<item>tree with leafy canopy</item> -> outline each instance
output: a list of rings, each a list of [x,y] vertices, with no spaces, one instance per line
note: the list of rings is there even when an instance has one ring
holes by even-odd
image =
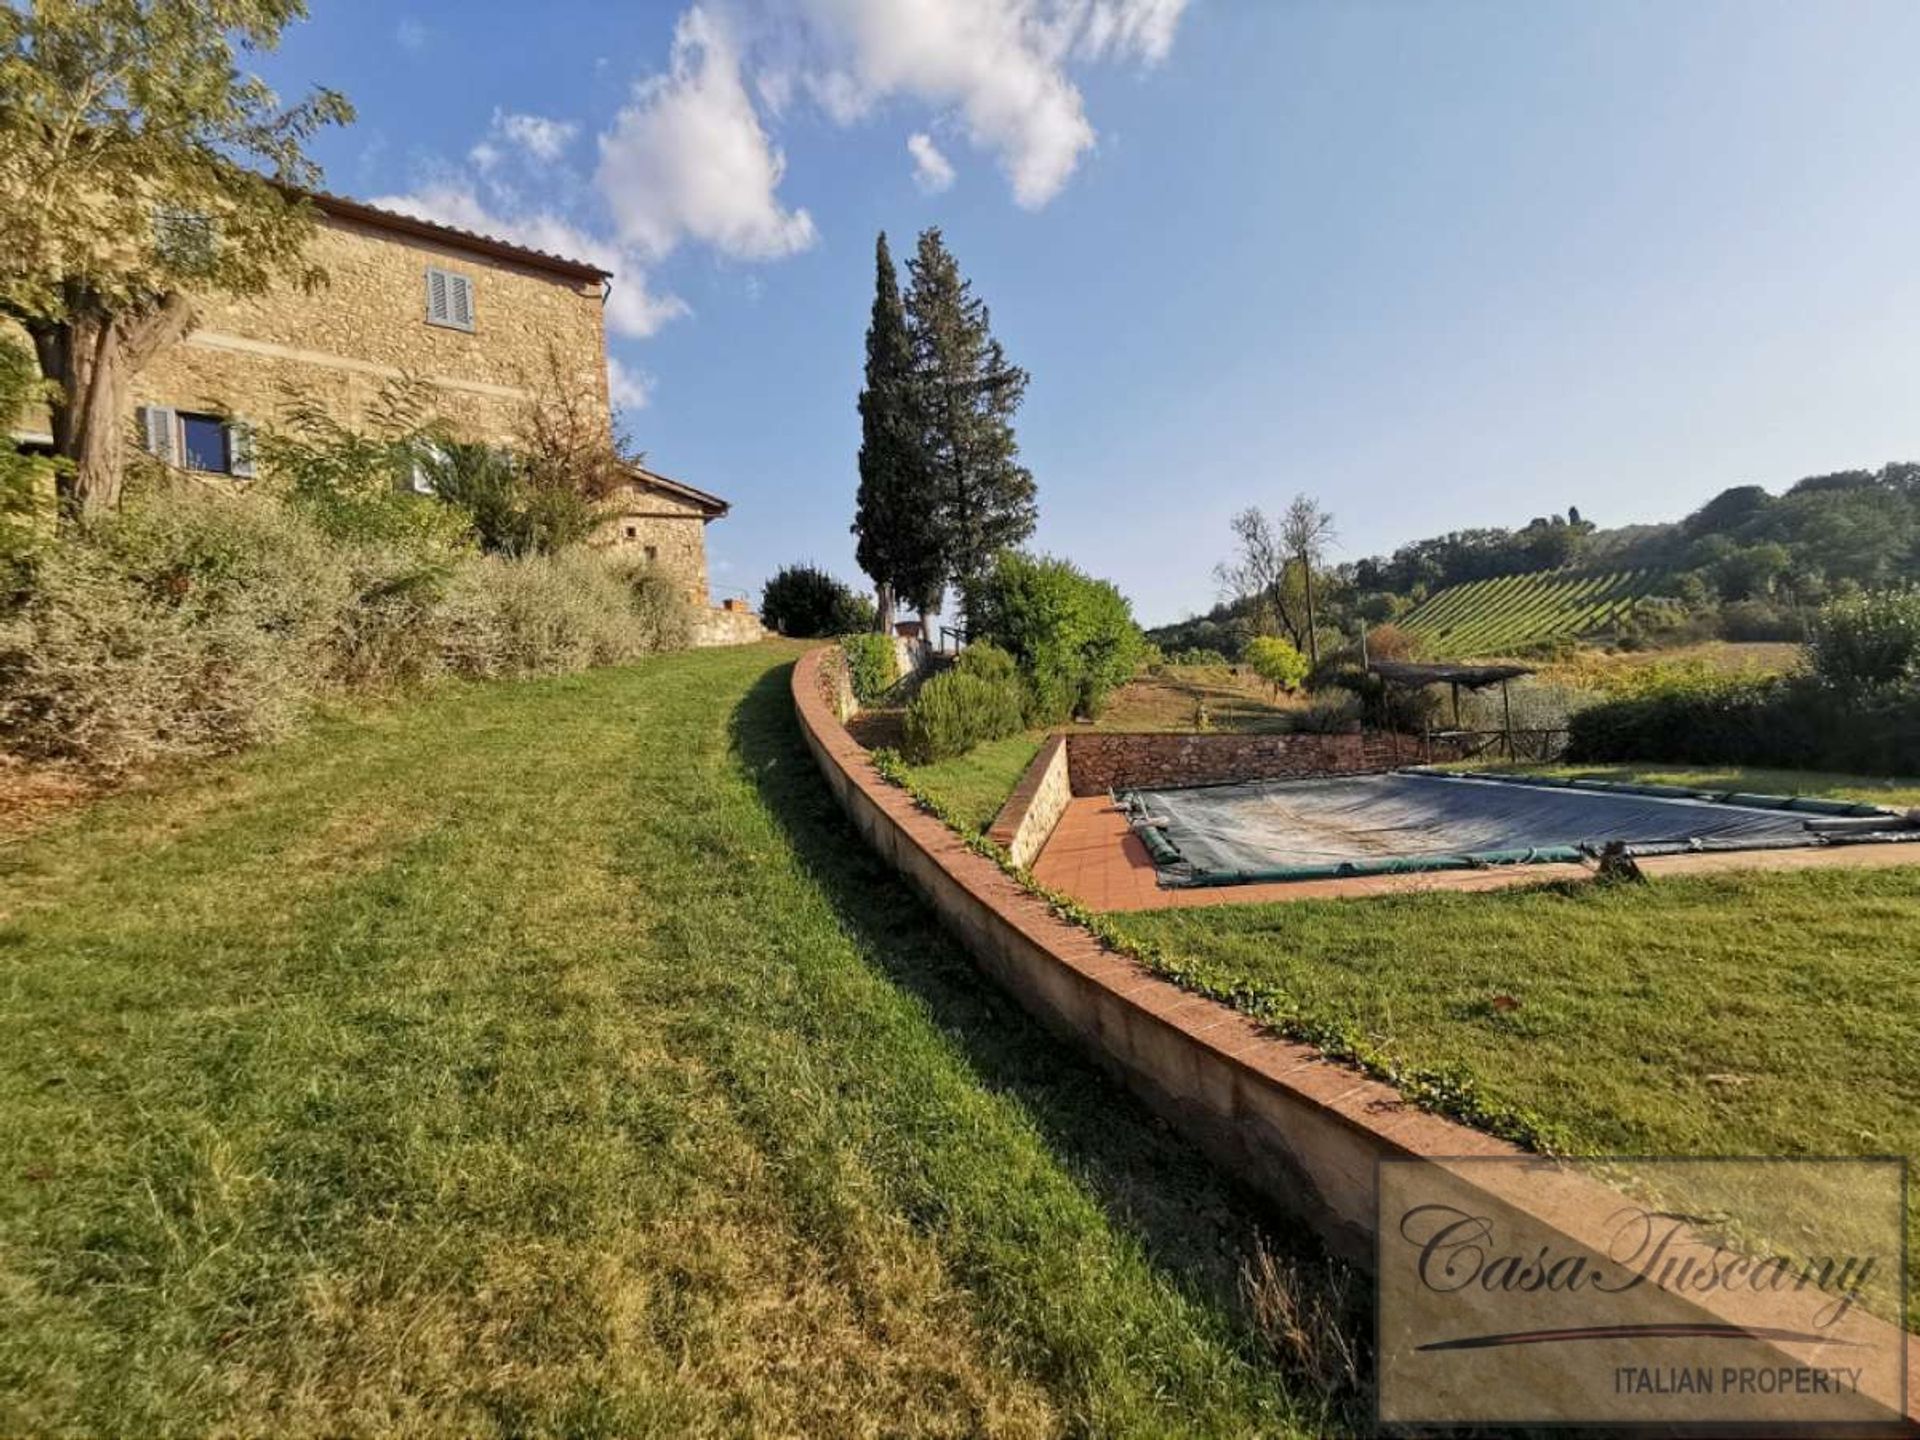
[[[998,552],[1017,545],[1032,533],[1037,519],[1035,480],[1021,463],[1012,422],[1028,384],[1028,373],[1010,363],[991,332],[988,308],[970,289],[936,226],[923,232],[908,267],[910,279],[905,305],[918,388],[925,415],[924,458],[933,478],[946,575],[963,590],[986,573]]]
[[[1267,682],[1276,695],[1281,691],[1292,692],[1305,682],[1309,672],[1309,661],[1289,641],[1275,636],[1257,636],[1246,646],[1245,657],[1255,674]]]
[[[319,128],[353,118],[345,98],[324,88],[286,106],[262,79],[239,68],[238,54],[273,49],[284,27],[306,15],[302,0],[37,0],[31,7],[0,6],[0,312],[24,325],[44,374],[57,388],[50,402],[55,451],[73,466],[64,482],[71,507],[89,515],[118,505],[124,464],[128,380],[194,324],[194,296],[256,294],[281,281],[312,287],[325,278],[303,258],[314,212],[302,193],[320,179],[303,146]]]
[[[899,602],[910,605],[923,615],[937,608],[947,576],[940,515],[926,445],[926,415],[907,318],[885,232],[876,241],[876,287],[866,342],[865,384],[859,398],[862,436],[858,459],[859,486],[852,532],[857,538],[855,559],[876,584],[879,623],[886,628]]]

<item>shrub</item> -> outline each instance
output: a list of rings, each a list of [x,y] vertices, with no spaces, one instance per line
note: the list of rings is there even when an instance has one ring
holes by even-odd
[[[587,540],[601,523],[601,504],[565,482],[565,474],[552,467],[532,465],[508,451],[482,444],[443,442],[421,459],[421,474],[436,500],[470,517],[474,537],[485,552],[512,556],[554,553]]]
[[[808,564],[797,564],[782,568],[765,585],[760,613],[765,624],[783,635],[796,638],[816,638],[873,630],[877,619],[873,603],[819,568]]]
[[[1920,693],[1890,688],[1866,694],[1848,694],[1806,676],[1754,680],[1745,678],[1688,688],[1676,687],[1597,705],[1571,716],[1568,759],[1579,762],[1619,760],[1833,769],[1888,775],[1920,774]]]
[[[841,641],[841,647],[845,654],[851,686],[857,700],[864,705],[873,704],[899,679],[899,671],[897,651],[892,637],[870,632],[845,636]]]
[[[1145,639],[1133,621],[1129,604],[1112,584],[1090,578],[1066,561],[1009,551],[1000,554],[985,576],[967,587],[966,609],[970,639],[992,641],[1013,655],[1028,685],[1028,717],[1036,723],[1054,723],[1077,715],[1098,716],[1112,690],[1132,677],[1145,652]]]
[[[1419,638],[1401,626],[1390,621],[1370,626],[1366,632],[1366,646],[1368,658],[1374,661],[1401,662],[1415,660],[1419,651]]]
[[[956,661],[956,669],[991,681],[1016,682],[1019,677],[1016,663],[1009,653],[989,640],[979,640],[971,643],[962,650]]]
[[[1022,727],[1022,691],[1011,680],[986,678],[955,668],[934,676],[921,688],[906,711],[903,752],[915,763],[928,763],[964,754],[979,743],[1016,734]]]
[[[1461,698],[1462,725],[1468,729],[1503,730],[1509,713],[1516,730],[1565,730],[1572,716],[1602,700],[1599,693],[1537,676],[1513,680],[1504,699],[1498,686],[1478,691],[1463,691]]]
[[[1260,636],[1249,642],[1243,656],[1256,675],[1266,681],[1275,692],[1296,690],[1305,681],[1309,667],[1307,659],[1289,641],[1273,636]]]
[[[624,577],[604,557],[578,549],[553,556],[479,557],[462,565],[453,578],[448,599],[455,623],[446,628],[447,663],[456,673],[478,677],[508,677],[567,672],[627,661],[645,652],[631,608],[632,592]]]
[[[110,773],[169,758],[225,752],[284,733],[292,727],[325,674],[336,618],[353,593],[351,577],[339,554],[303,517],[260,497],[219,497],[189,488],[165,492],[135,488],[119,512],[82,528],[41,555],[30,594],[0,639],[0,736],[18,754],[80,761]]]
[[[443,674],[519,675],[614,662],[687,643],[691,627],[688,603],[676,584],[647,570],[585,549],[515,560],[450,551],[428,564],[406,544],[342,541],[325,530],[310,510],[267,493],[231,494],[188,483],[156,486],[139,474],[120,512],[77,528],[38,558],[27,596],[0,625],[0,745],[25,756],[71,760],[108,773],[235,749],[288,732],[320,693],[411,684]]]
[[[1813,671],[1823,682],[1841,691],[1854,692],[1920,682],[1920,589],[1858,595],[1829,602],[1818,614],[1808,646]]]
[[[1798,610],[1765,600],[1740,600],[1726,603],[1719,608],[1717,626],[1719,638],[1731,642],[1799,642],[1806,639],[1806,621]]]
[[[1346,733],[1358,728],[1362,720],[1362,706],[1358,697],[1347,691],[1335,691],[1314,696],[1304,708],[1292,713],[1290,720],[1294,729],[1310,733]]]
[[[679,581],[648,564],[614,561],[609,562],[624,580],[629,592],[628,601],[639,642],[647,653],[659,653],[683,649],[694,643],[695,606]]]

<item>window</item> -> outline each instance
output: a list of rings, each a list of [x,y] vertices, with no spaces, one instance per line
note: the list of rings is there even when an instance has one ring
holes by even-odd
[[[191,470],[251,479],[254,475],[253,430],[247,422],[211,414],[178,412],[166,406],[142,406],[137,414],[144,448],[164,463]]]
[[[657,546],[649,545],[644,547],[644,558],[649,564],[657,562],[658,556]]]
[[[633,540],[638,538],[639,531],[637,525],[632,523],[626,523],[623,528],[624,539]]]
[[[431,325],[468,331],[474,330],[474,316],[471,281],[467,277],[430,265],[426,270],[426,320]]]
[[[182,462],[186,469],[227,474],[230,469],[230,451],[226,426],[218,416],[181,414],[179,418]]]

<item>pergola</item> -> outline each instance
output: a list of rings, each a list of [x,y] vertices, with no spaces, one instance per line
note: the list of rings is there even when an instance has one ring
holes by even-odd
[[[1511,680],[1536,673],[1529,667],[1510,663],[1494,664],[1409,662],[1405,661],[1374,661],[1366,668],[1390,686],[1408,690],[1423,689],[1434,684],[1446,684],[1451,688],[1453,724],[1460,729],[1459,697],[1462,686],[1475,692],[1499,684],[1503,702],[1503,732],[1505,747],[1509,756],[1513,753],[1511,700],[1508,685]]]

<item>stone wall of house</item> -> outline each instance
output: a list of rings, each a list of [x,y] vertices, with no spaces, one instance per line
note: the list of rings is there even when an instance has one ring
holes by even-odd
[[[675,495],[633,487],[615,499],[610,507],[610,517],[602,526],[595,542],[623,553],[644,556],[656,567],[680,580],[691,602],[704,609],[709,605],[707,564],[704,543],[705,516],[697,506]]]
[[[334,417],[350,424],[362,424],[385,386],[405,375],[431,384],[435,412],[464,438],[502,443],[513,438],[525,407],[557,381],[575,394],[588,396],[600,416],[609,413],[600,285],[325,216],[307,252],[329,280],[311,294],[286,285],[256,297],[205,299],[194,331],[132,379],[133,402],[213,412],[258,423],[271,423],[282,411],[289,393],[320,400]],[[426,271],[429,264],[470,279],[474,325],[471,332],[427,323]],[[549,372],[549,346],[558,362],[558,376]]]
[[[309,293],[287,285],[249,298],[217,297],[201,300],[195,329],[130,380],[130,405],[159,405],[270,426],[282,417],[290,397],[320,404],[333,418],[354,428],[368,424],[384,392],[403,379],[425,382],[432,412],[464,439],[507,445],[517,437],[527,410],[558,385],[588,401],[595,417],[607,424],[610,411],[600,284],[324,214],[308,250],[308,258],[327,272],[327,284]],[[690,601],[704,613],[709,604],[704,532],[707,514],[683,497],[636,487],[619,499],[597,542],[653,555],[654,563],[681,581]],[[472,331],[427,323],[427,269],[430,265],[471,281]],[[20,429],[37,434],[48,428],[44,414],[21,418]]]

